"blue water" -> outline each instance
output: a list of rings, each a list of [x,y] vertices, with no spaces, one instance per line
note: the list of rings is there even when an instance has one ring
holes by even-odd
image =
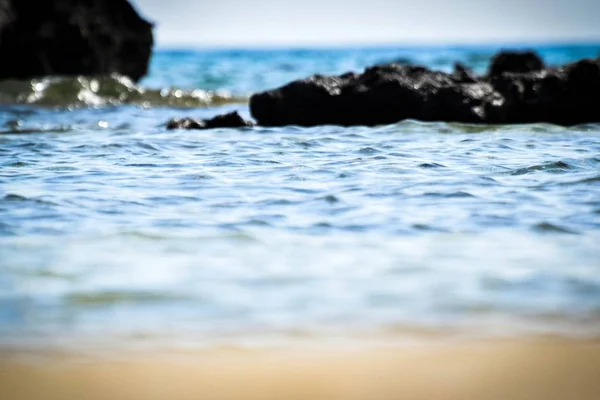
[[[173,116],[209,117],[234,109],[249,117],[245,97],[314,73],[332,74],[397,60],[449,71],[458,60],[483,73],[495,48],[479,47],[431,48],[389,48],[276,50],[161,50],[155,55],[150,74],[139,86],[117,79],[109,101],[93,81],[70,81],[49,92],[51,80],[5,85],[0,118],[0,344],[47,344],[80,340],[161,341],[212,345],[218,341],[237,342],[251,338],[346,337],[393,337],[421,330],[443,334],[458,332],[488,336],[548,333],[566,336],[600,334],[600,123],[567,128],[550,125],[485,126],[409,121],[381,127],[250,128],[203,131],[166,131],[164,123]],[[557,64],[600,55],[600,45],[538,47],[548,64]],[[210,101],[216,95],[224,104]]]

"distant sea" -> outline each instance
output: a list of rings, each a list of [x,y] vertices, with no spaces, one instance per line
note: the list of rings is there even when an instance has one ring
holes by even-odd
[[[165,342],[199,345],[308,338],[400,338],[409,331],[490,337],[548,334],[570,337],[600,336],[600,122],[566,128],[547,124],[494,126],[406,121],[388,126],[343,128],[339,126],[225,129],[205,131],[166,131],[164,122],[173,117],[190,116],[202,118],[237,109],[248,118],[247,96],[315,73],[337,74],[381,63],[414,63],[449,72],[457,60],[483,74],[498,46],[233,50],[157,50],[149,74],[138,86],[119,76],[104,79],[56,78],[0,83],[0,346],[41,346],[90,342]],[[551,66],[600,55],[599,45],[533,46]]]

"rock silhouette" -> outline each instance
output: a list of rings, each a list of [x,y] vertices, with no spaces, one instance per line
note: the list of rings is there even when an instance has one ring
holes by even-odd
[[[331,124],[344,126],[389,124],[408,119],[427,121],[504,124],[545,122],[563,125],[570,125],[591,122],[600,122],[600,59],[583,60],[557,68],[546,68],[540,58],[533,52],[501,52],[493,58],[488,76],[477,77],[463,65],[457,65],[454,74],[432,71],[424,67],[397,64],[381,65],[368,68],[361,74],[349,73],[338,76],[315,75],[306,79],[294,81],[282,87],[253,95],[250,100],[250,112],[259,125],[270,126],[296,125],[311,126]]]
[[[195,130],[219,128],[236,128],[253,126],[253,123],[245,120],[236,112],[232,112],[227,114],[219,115],[211,119],[205,120],[199,120],[191,118],[173,119],[167,123],[167,129],[171,130],[174,129],[182,129]]]
[[[490,63],[489,76],[498,76],[504,73],[528,73],[542,70],[545,66],[543,60],[535,53],[531,51],[520,52],[514,51],[503,51],[494,56]]]
[[[2,60],[0,67],[0,79],[29,79],[35,77],[51,75],[108,75],[114,73],[125,75],[137,81],[146,74],[153,44],[152,24],[141,18],[131,4],[126,0],[0,0],[0,56]]]

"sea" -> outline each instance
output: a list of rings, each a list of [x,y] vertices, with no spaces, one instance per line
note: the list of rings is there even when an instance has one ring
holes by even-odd
[[[329,340],[333,343],[406,339],[413,336],[472,337],[556,336],[561,337],[597,337],[600,333],[600,122],[568,127],[540,123],[525,125],[481,125],[408,120],[385,126],[260,127],[198,131],[166,130],[166,121],[176,117],[206,118],[236,110],[249,119],[248,96],[314,74],[338,74],[384,63],[419,64],[449,73],[457,60],[484,74],[497,50],[516,46],[388,46],[372,47],[232,49],[156,49],[148,75],[138,85],[121,76],[98,78],[52,78],[0,82],[0,347],[103,346],[226,346]],[[552,66],[600,55],[600,44],[530,45]]]

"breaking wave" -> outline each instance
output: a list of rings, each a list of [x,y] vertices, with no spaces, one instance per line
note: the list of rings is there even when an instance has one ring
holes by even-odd
[[[107,77],[48,77],[29,80],[9,80],[0,82],[0,105],[15,104],[31,104],[49,107],[79,107],[132,104],[148,107],[164,106],[188,108],[247,102],[247,98],[234,96],[230,93],[225,91],[183,90],[174,88],[158,89],[150,89],[137,85],[127,77],[115,74]]]

